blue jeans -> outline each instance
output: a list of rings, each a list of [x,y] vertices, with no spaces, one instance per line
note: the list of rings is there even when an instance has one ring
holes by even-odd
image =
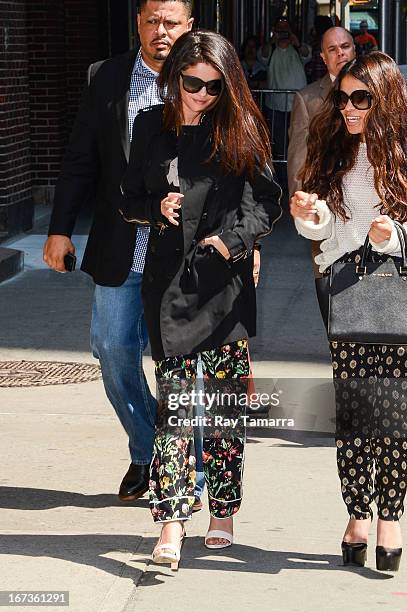
[[[129,446],[132,464],[149,464],[152,456],[156,410],[156,401],[150,391],[143,371],[142,362],[143,353],[148,341],[148,337],[144,319],[141,293],[142,273],[131,272],[124,284],[118,287],[109,287],[96,285],[92,315],[91,334],[91,346],[93,354],[100,362],[106,395],[115,409],[119,419],[129,438]]]
[[[201,497],[204,491],[205,483],[203,460],[203,427],[194,427],[194,441],[196,457],[196,472],[195,495],[197,497]],[[204,391],[202,361],[199,353],[197,367],[197,373],[196,392],[200,390]],[[205,416],[205,407],[201,405],[197,405],[195,412],[195,416]]]
[[[148,342],[148,336],[144,319],[141,293],[142,273],[130,272],[128,278],[124,284],[118,287],[109,287],[96,285],[92,315],[91,334],[91,346],[93,354],[100,362],[106,394],[117,414],[119,419],[129,438],[129,446],[132,464],[149,464],[151,461],[155,430],[156,402],[149,389],[142,367],[142,356]],[[197,442],[198,450],[196,495],[201,496],[204,486],[204,480],[202,458],[202,442],[199,435]]]

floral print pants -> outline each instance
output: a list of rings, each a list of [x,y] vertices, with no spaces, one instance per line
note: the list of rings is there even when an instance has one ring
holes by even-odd
[[[203,462],[211,515],[218,518],[226,518],[232,516],[239,510],[242,497],[242,481],[244,461],[245,431],[242,416],[246,412],[244,399],[247,395],[247,378],[250,373],[247,340],[243,339],[232,343],[200,353],[204,379],[204,413],[199,424],[203,426]],[[197,374],[198,353],[189,355],[173,357],[154,363],[157,382],[158,410],[154,448],[150,472],[150,507],[155,522],[190,519],[194,502],[196,460],[194,446],[194,392]]]
[[[376,501],[380,520],[398,521],[403,513],[407,482],[407,346],[330,342],[336,402],[336,430],[337,464],[342,493],[350,518],[365,519],[372,515],[371,504]],[[360,262],[360,251],[345,256],[341,261]],[[376,261],[382,260],[387,256],[376,256]]]

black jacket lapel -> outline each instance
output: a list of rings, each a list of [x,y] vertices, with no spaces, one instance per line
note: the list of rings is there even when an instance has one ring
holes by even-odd
[[[123,72],[120,76],[118,91],[118,95],[116,103],[116,113],[119,125],[120,135],[122,145],[125,157],[128,163],[130,152],[130,145],[128,119],[128,112],[130,92],[130,86],[131,78],[137,53],[135,50],[129,53],[127,62],[125,63]]]
[[[211,144],[210,135],[211,123],[209,117],[204,119],[203,126],[193,128],[193,132],[188,136],[183,134],[178,141],[180,191],[185,195],[182,204],[182,226],[184,237],[184,252],[187,253],[198,228],[209,190],[213,187],[216,180],[212,163],[207,162],[211,152]],[[202,167],[206,167],[207,177],[203,176]]]

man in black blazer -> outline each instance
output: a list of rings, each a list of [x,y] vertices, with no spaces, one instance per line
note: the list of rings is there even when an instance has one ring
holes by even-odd
[[[137,26],[142,48],[91,66],[83,97],[57,184],[48,238],[44,246],[44,261],[56,271],[65,272],[64,255],[76,252],[71,237],[80,208],[91,194],[95,200],[95,213],[81,268],[93,277],[96,285],[92,318],[91,339],[93,353],[100,361],[106,393],[128,435],[132,463],[120,486],[119,496],[124,502],[136,499],[148,490],[149,467],[153,444],[156,403],[148,388],[142,367],[142,354],[148,340],[144,320],[140,289],[148,234],[144,227],[138,230],[123,220],[119,212],[121,197],[120,184],[126,170],[129,154],[133,120],[140,110],[159,102],[156,77],[175,40],[192,27],[192,0],[140,0]]]

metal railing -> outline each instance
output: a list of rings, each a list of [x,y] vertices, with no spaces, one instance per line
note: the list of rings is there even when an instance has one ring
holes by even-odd
[[[273,164],[287,164],[288,136],[288,132],[292,102],[297,90],[263,89],[253,89],[252,93],[267,122],[269,127],[273,151]]]

